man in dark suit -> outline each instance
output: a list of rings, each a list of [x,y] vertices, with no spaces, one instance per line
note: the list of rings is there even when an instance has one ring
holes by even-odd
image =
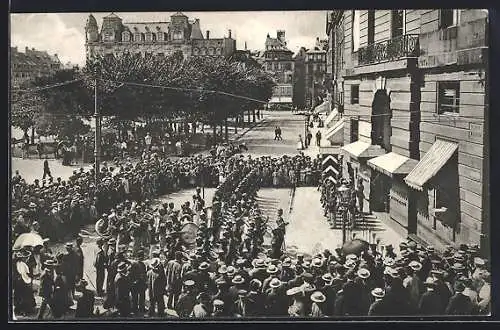
[[[76,276],[75,278],[76,282],[77,282],[83,278],[84,268],[84,255],[81,246],[83,242],[83,238],[79,235],[76,239],[76,246],[74,250],[75,262],[75,272]]]
[[[54,292],[54,270],[53,268],[56,263],[52,260],[46,260],[43,266],[44,267],[40,278],[39,296],[42,298],[42,302],[39,311],[38,315],[38,319],[42,319],[46,311],[47,307],[51,305]]]
[[[165,288],[166,284],[165,281],[165,277],[161,275],[161,270],[159,266],[161,262],[158,258],[154,258],[151,264],[151,269],[147,272],[149,300],[150,302],[149,315],[153,317],[157,306],[158,312],[158,316],[162,317],[164,314],[165,305],[164,300]]]
[[[145,293],[147,285],[147,270],[143,260],[144,260],[144,251],[139,249],[138,254],[138,260],[134,261],[131,266],[130,271],[131,288],[132,302],[132,309],[133,313],[141,312],[145,312]],[[165,286],[164,282],[162,286]],[[162,299],[163,297],[163,292],[162,293]]]
[[[75,316],[77,318],[89,318],[93,316],[95,297],[93,292],[87,288],[88,283],[85,279],[81,279],[76,286],[76,290],[82,294],[77,298],[77,304]]]
[[[465,285],[459,281],[455,283],[454,289],[456,293],[450,298],[448,305],[445,311],[445,315],[471,315],[473,310],[473,305],[469,297],[463,294],[464,289],[465,291]]]
[[[125,262],[121,262],[118,266],[117,270],[118,274],[115,279],[115,289],[116,305],[118,313],[121,317],[125,317],[129,316],[131,307],[130,293],[130,289],[131,285],[128,276],[128,264]]]
[[[105,276],[105,272],[107,265],[108,258],[104,250],[103,245],[103,240],[98,238],[97,245],[99,249],[96,255],[95,261],[94,262],[94,266],[96,270],[96,290],[98,296],[103,296],[104,292],[103,293],[103,288]]]
[[[386,315],[387,311],[385,307],[385,303],[384,299],[385,295],[385,291],[381,288],[376,288],[371,291],[371,295],[373,296],[375,300],[373,302],[369,307],[368,316],[381,316]]]
[[[435,290],[436,288],[436,283],[434,278],[430,277],[424,282],[427,291],[423,294],[420,300],[418,308],[418,313],[421,315],[439,315],[441,310],[441,301],[440,297]]]

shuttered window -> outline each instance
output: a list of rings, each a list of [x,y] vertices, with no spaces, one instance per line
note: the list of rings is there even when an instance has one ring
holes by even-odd
[[[449,81],[445,82],[438,82],[438,108],[437,110],[438,114],[453,113],[459,114],[460,96],[460,85],[459,81]]]

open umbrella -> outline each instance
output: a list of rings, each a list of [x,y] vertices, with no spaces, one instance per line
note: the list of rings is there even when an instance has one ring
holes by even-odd
[[[343,245],[342,250],[344,254],[353,254],[360,255],[362,251],[366,251],[369,247],[369,243],[363,240],[359,239],[354,239],[352,240],[347,242]]]
[[[42,237],[38,234],[33,232],[29,232],[31,233],[26,233],[22,234],[18,237],[14,243],[13,248],[13,250],[16,250],[21,249],[25,247],[28,247],[43,246],[44,241]]]

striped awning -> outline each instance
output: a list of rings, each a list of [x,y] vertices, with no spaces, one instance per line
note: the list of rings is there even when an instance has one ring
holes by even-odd
[[[396,153],[394,152],[390,152],[386,154],[378,157],[368,160],[367,164],[374,169],[391,177],[394,175],[403,174],[408,174],[418,163],[418,161]]]
[[[349,144],[342,147],[341,150],[343,154],[357,159],[362,158],[371,158],[376,157],[382,155],[386,153],[384,149],[377,145],[372,145],[369,143],[359,140]]]
[[[405,177],[404,181],[411,187],[418,190],[423,190],[423,186],[438,173],[438,172],[446,163],[458,149],[458,145],[457,143],[440,140],[436,140],[436,141],[429,150],[411,172]]]
[[[328,101],[324,101],[324,102],[315,107],[314,112],[316,114],[324,113],[329,111],[330,109],[330,102]]]
[[[337,122],[336,121],[335,125],[330,128],[327,132],[325,138],[329,140],[334,137],[338,134],[342,134],[343,135],[344,122],[345,121],[341,120]]]

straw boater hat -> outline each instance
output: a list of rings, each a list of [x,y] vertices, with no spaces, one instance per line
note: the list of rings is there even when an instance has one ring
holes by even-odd
[[[274,274],[278,272],[278,268],[275,265],[271,264],[267,267],[267,273],[272,274]]]
[[[363,279],[368,279],[366,278],[370,277],[370,271],[368,269],[364,268],[360,268],[357,273],[358,276]]]
[[[420,262],[416,261],[411,261],[409,264],[409,266],[412,270],[417,271],[421,270],[422,268],[422,264]]]
[[[346,257],[347,260],[352,260],[357,261],[359,259],[357,255],[353,254],[348,254]]]
[[[333,282],[334,278],[331,273],[327,273],[322,276],[322,280],[327,284],[331,284]]]
[[[300,287],[295,287],[288,289],[286,292],[287,295],[290,296],[294,296],[299,294],[303,292],[302,291]]]
[[[318,303],[322,303],[326,301],[326,298],[323,293],[319,291],[315,291],[315,292],[311,294],[311,300],[314,302]]]
[[[199,265],[198,269],[201,270],[205,270],[209,268],[209,264],[207,262],[203,262]]]
[[[241,275],[237,275],[233,278],[232,283],[235,284],[242,284],[246,281],[245,280]]]
[[[190,279],[185,281],[184,280],[184,285],[187,287],[193,287],[195,285],[195,281]]]
[[[477,257],[475,257],[474,260],[474,264],[478,266],[482,266],[486,264],[485,263],[484,259]]]
[[[383,298],[385,295],[385,291],[381,288],[376,288],[371,291],[372,296],[373,296],[377,298]]]
[[[277,278],[273,278],[270,282],[269,286],[272,288],[276,288],[281,286],[282,282],[278,279]]]
[[[252,261],[252,265],[254,268],[261,269],[265,269],[266,267],[265,262],[264,260],[259,258],[260,259],[255,259]]]
[[[430,287],[434,287],[436,284],[436,282],[434,278],[432,277],[428,277],[424,283],[422,283],[426,286]]]

